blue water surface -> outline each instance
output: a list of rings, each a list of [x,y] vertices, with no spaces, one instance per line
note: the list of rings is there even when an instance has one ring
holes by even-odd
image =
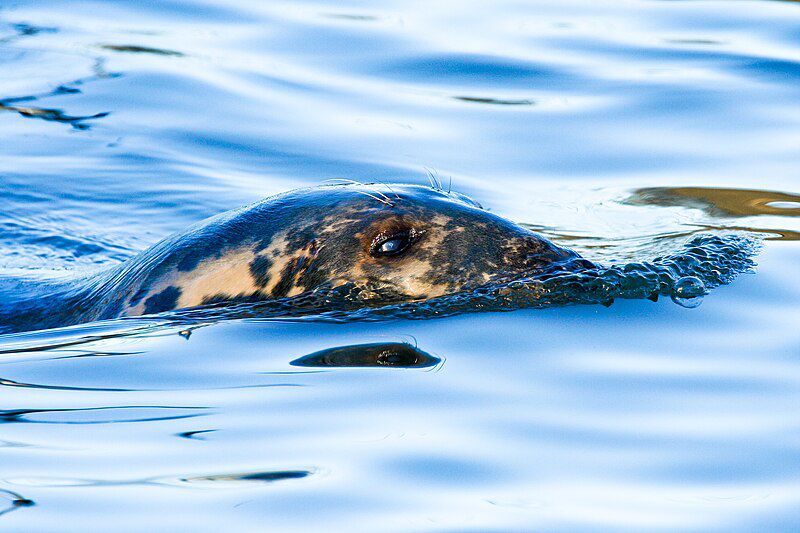
[[[796,282],[800,245],[800,4],[788,1],[663,1],[331,2],[231,0],[103,1],[16,0],[0,7],[0,277],[65,275],[110,267],[198,220],[281,191],[334,178],[427,183],[426,168],[491,209],[603,263],[639,262],[676,249],[692,234],[728,230],[766,238],[756,270],[714,291],[694,310],[661,299],[453,316],[439,319],[328,323],[311,320],[227,320],[174,328],[157,319],[125,320],[0,336],[0,528],[12,531],[654,531],[796,531],[800,525],[800,288]],[[406,341],[429,355],[424,364],[336,363],[296,364],[309,354],[344,346]]]

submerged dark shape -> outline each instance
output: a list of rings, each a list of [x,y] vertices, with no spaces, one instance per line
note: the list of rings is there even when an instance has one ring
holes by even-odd
[[[290,362],[292,366],[309,367],[387,367],[410,368],[423,368],[437,365],[441,360],[405,342],[391,342],[389,343],[378,343],[344,346],[326,349],[301,357]]]
[[[675,296],[674,285],[683,276],[698,276],[702,291],[730,280],[737,273],[750,268],[754,245],[740,238],[717,237],[693,244],[674,258],[623,267],[601,267],[521,226],[486,211],[470,199],[434,186],[355,184],[321,186],[293,191],[203,221],[109,270],[75,279],[58,281],[0,280],[0,332],[41,329],[111,318],[166,313],[179,320],[229,316],[287,317],[308,315],[338,319],[395,316],[434,316],[485,309],[504,309],[583,302],[610,303],[614,298],[651,297],[660,294]]]

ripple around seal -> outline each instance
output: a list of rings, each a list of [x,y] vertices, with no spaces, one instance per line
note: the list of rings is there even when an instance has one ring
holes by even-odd
[[[32,353],[43,352],[71,347],[78,347],[85,344],[110,339],[134,336],[141,336],[160,333],[169,326],[164,320],[148,318],[144,319],[105,321],[79,325],[55,330],[42,330],[20,333],[0,335],[0,354],[7,357],[13,355],[28,356]],[[89,350],[78,354],[109,353]],[[116,352],[124,355],[130,352]]]
[[[423,319],[480,311],[504,311],[581,304],[611,305],[615,299],[649,299],[655,301],[661,296],[675,297],[682,306],[687,299],[702,296],[715,287],[729,283],[740,274],[750,272],[755,265],[753,258],[761,247],[761,240],[754,235],[730,233],[693,235],[676,251],[647,261],[617,265],[599,266],[583,259],[570,260],[565,264],[556,264],[543,271],[464,292],[423,301],[375,306],[360,298],[358,289],[347,285],[334,288],[324,288],[296,297],[281,300],[236,304],[227,303],[207,307],[163,313],[164,317],[187,322],[228,318],[302,318],[309,320],[342,322],[364,320],[382,320],[398,318]],[[703,289],[702,293],[687,295],[682,280],[687,277],[695,278]]]

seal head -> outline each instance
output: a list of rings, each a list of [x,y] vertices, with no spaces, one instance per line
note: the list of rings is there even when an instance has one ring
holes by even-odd
[[[465,196],[423,186],[356,184],[324,186],[289,192],[197,225],[185,234],[162,243],[133,264],[123,276],[136,278],[135,289],[126,296],[120,315],[146,314],[225,301],[260,300],[290,297],[323,288],[351,286],[361,300],[382,303],[423,300],[470,289],[526,273],[535,273],[554,263],[577,257],[574,253],[558,247],[529,230],[489,212]]]

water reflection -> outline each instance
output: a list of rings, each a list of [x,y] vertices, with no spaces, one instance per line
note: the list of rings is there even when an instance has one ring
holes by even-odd
[[[113,388],[102,388],[70,386],[48,385],[23,382],[0,378],[0,387],[16,387],[49,390],[76,391],[116,392],[131,392],[131,389]]]
[[[221,474],[179,478],[175,480],[179,483],[183,483],[195,485],[206,485],[223,486],[232,484],[236,485],[256,483],[272,483],[285,480],[300,479],[305,478],[315,473],[310,470],[284,470],[282,471],[267,471],[243,473],[231,474]]]
[[[340,13],[322,13],[320,16],[331,19],[335,19],[353,21],[374,21],[378,20],[378,16],[358,14]]]
[[[0,424],[21,423],[81,425],[108,424],[175,420],[198,417],[205,415],[196,411],[209,409],[205,407],[138,406],[137,406],[118,406],[113,407],[105,407],[38,409],[20,409],[0,410]]]
[[[99,479],[56,477],[23,477],[6,479],[7,482],[22,486],[41,487],[101,487],[143,485],[180,485],[203,486],[211,488],[218,488],[233,487],[251,484],[268,484],[286,480],[302,479],[314,474],[317,470],[275,470],[253,471],[242,473],[229,473],[194,476],[176,476],[152,477],[140,479]],[[21,497],[17,501],[34,503]],[[5,491],[16,496],[16,493],[0,490],[0,494]]]
[[[80,130],[85,130],[91,127],[86,121],[98,119],[108,116],[108,112],[97,113],[92,115],[78,116],[69,115],[60,109],[10,105],[0,102],[0,111],[8,111],[17,113],[21,116],[28,118],[34,118],[49,121],[69,124],[74,128]]]
[[[4,489],[0,489],[0,498],[10,501],[10,505],[4,508],[0,507],[0,516],[1,516],[17,509],[24,507],[29,507],[35,505],[35,502],[15,492]]]
[[[100,48],[116,52],[133,53],[139,53],[166,56],[182,57],[186,55],[179,51],[158,48],[136,45],[118,45],[106,44],[104,45],[100,45]]]
[[[504,99],[483,97],[467,96],[454,96],[453,99],[470,103],[493,105],[516,106],[530,106],[535,104],[534,100],[524,99]]]
[[[697,232],[711,231],[723,229],[753,233],[761,233],[766,234],[765,239],[770,240],[796,241],[800,240],[800,231],[796,231],[788,229],[769,227],[759,227],[759,228],[748,226],[728,225],[722,226],[702,225],[698,225]]]
[[[793,217],[800,216],[800,195],[773,191],[748,189],[695,187],[656,187],[637,189],[627,201],[631,205],[644,205],[697,208],[702,210],[712,217],[741,217],[766,215],[789,216]]]
[[[3,268],[73,268],[83,244],[101,244],[78,263],[119,260],[200,219],[286,189],[317,184],[324,178],[421,182],[420,167],[435,167],[498,214],[539,225],[565,245],[587,248],[599,265],[617,264],[624,283],[655,274],[644,266],[625,273],[624,265],[679,253],[675,266],[691,277],[698,261],[714,280],[727,257],[720,242],[685,256],[690,231],[761,226],[785,239],[800,233],[797,199],[767,194],[732,199],[741,216],[716,193],[657,194],[661,199],[621,207],[617,199],[644,187],[689,183],[797,193],[799,4],[771,2],[630,2],[475,2],[419,5],[402,0],[378,6],[285,2],[171,0],[167,2],[16,0],[0,4],[0,104],[62,111],[67,117],[112,112],[81,132],[68,123],[0,111],[0,244]],[[0,513],[30,497],[38,506],[1,517],[0,530],[33,531],[107,529],[107,515],[137,531],[174,529],[311,531],[329,529],[474,531],[591,530],[794,531],[798,516],[796,410],[798,392],[796,244],[768,243],[757,272],[690,311],[668,303],[621,301],[608,308],[580,306],[439,318],[455,306],[400,310],[378,325],[342,312],[342,323],[277,320],[230,321],[191,333],[194,322],[142,319],[0,338],[6,424],[0,423],[1,486],[24,492],[0,498]],[[397,371],[416,361],[317,350],[412,335],[432,354],[448,354],[442,372]],[[463,309],[520,308],[540,296],[527,288],[470,297]],[[592,295],[606,304],[619,292],[616,275],[594,280]],[[691,303],[696,280],[675,278],[674,291]],[[285,370],[300,387],[234,388],[281,381]],[[123,405],[138,409],[52,411],[48,409]],[[100,54],[121,77],[89,83],[105,72]],[[213,406],[213,410],[145,409],[149,406]],[[135,388],[129,392],[73,390],[86,386]],[[207,414],[158,422],[155,416]],[[244,494],[256,504],[239,509]]]
[[[290,365],[305,367],[386,367],[409,368],[423,368],[438,365],[441,360],[407,343],[394,342],[392,343],[378,343],[344,346],[322,350],[291,361]]]
[[[58,31],[57,28],[41,26],[37,26],[26,23],[13,23],[9,25],[14,32],[12,35],[0,38],[0,43],[7,44],[24,37],[28,37],[37,35],[41,33],[54,33]]]
[[[140,337],[164,332],[170,326],[166,322],[150,319],[133,319],[123,321],[106,321],[50,330],[40,330],[22,333],[0,335],[0,355],[5,356],[18,355],[22,356],[40,352],[54,352],[58,354],[53,358],[69,358],[84,357],[137,355],[138,351],[84,350],[74,349],[80,345],[122,337]]]
[[[206,440],[204,436],[205,434],[218,431],[214,429],[204,429],[206,430],[201,430],[187,431],[176,434],[177,437],[196,440]]]
[[[119,77],[119,73],[111,73],[106,70],[104,58],[95,57],[92,69],[94,75],[59,84],[54,90],[45,93],[14,97],[0,98],[0,111],[14,112],[23,117],[67,124],[78,130],[87,130],[92,126],[86,122],[106,117],[111,112],[105,111],[87,115],[70,115],[62,109],[19,104],[37,101],[41,99],[58,96],[80,94],[81,90],[77,88],[85,83],[102,79],[107,79]],[[31,33],[25,33],[20,35],[35,35],[38,31]]]

